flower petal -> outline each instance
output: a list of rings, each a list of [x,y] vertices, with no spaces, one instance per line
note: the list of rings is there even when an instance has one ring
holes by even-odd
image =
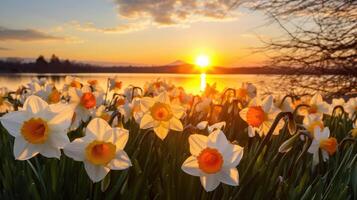
[[[154,130],[157,136],[162,140],[164,140],[168,133],[168,128],[165,127],[161,125],[156,127],[155,126]]]
[[[129,133],[128,130],[120,128],[113,128],[112,133],[113,131],[113,141],[116,146],[116,149],[119,150],[123,150],[127,142],[129,137]]]
[[[31,113],[35,114],[39,112],[40,111],[44,110],[48,108],[48,103],[44,101],[44,100],[39,97],[35,95],[32,95],[28,97],[24,103],[23,108]]]
[[[152,99],[154,98],[149,97],[143,97],[140,101],[140,106],[142,111],[144,112],[148,111],[154,104],[156,102]]]
[[[177,131],[183,131],[183,126],[180,120],[174,117],[170,119],[169,128],[169,129]]]
[[[52,146],[58,148],[62,148],[66,145],[70,143],[70,141],[68,137],[66,132],[62,132],[54,131],[51,130],[51,134],[49,136],[49,142],[51,145]]]
[[[112,136],[111,133],[111,129],[112,129],[109,125],[104,119],[100,118],[95,118],[91,120],[87,126],[86,131],[86,135],[90,134],[96,136],[97,139],[102,141],[106,141],[107,140]]]
[[[50,144],[46,143],[42,144],[39,150],[41,151],[39,153],[45,157],[50,158],[55,158],[60,159],[61,153],[60,149],[52,146]]]
[[[82,138],[78,138],[73,141],[65,146],[63,150],[66,156],[67,156],[77,161],[84,161],[85,159],[85,149],[88,144],[83,138],[86,138],[84,137]]]
[[[197,156],[201,153],[202,150],[207,147],[208,137],[203,135],[197,134],[193,134],[189,136],[190,152],[192,155]]]
[[[145,114],[141,119],[140,124],[140,128],[142,129],[146,129],[150,128],[154,126],[154,121],[152,117],[149,113]]]
[[[128,156],[125,151],[121,150],[119,150],[118,152],[117,150],[116,157],[110,162],[109,162],[108,166],[110,169],[117,170],[121,170],[129,168],[131,166],[132,166],[131,162]]]
[[[227,169],[221,170],[217,175],[217,179],[221,182],[230,185],[234,186],[238,186],[239,184],[239,174],[237,169],[235,168],[229,168],[231,169]]]
[[[110,170],[110,169],[101,165],[93,165],[87,162],[84,162],[85,169],[90,179],[94,182],[98,182],[104,178],[108,173]]]
[[[215,148],[219,150],[219,152],[223,152],[226,148],[229,143],[225,135],[221,130],[218,129],[214,131],[208,136],[208,141],[207,146],[210,147]]]
[[[238,145],[228,144],[226,148],[223,152],[224,161],[224,166],[232,167],[236,167],[240,162],[243,156],[243,149],[242,147]]]
[[[157,101],[162,102],[160,103],[170,104],[170,98],[167,92],[163,92],[161,93],[156,97]]]
[[[21,137],[16,137],[14,143],[14,156],[16,160],[27,160],[35,156],[39,153],[39,151],[37,147],[28,143],[24,138],[20,136]]]
[[[12,111],[14,112],[10,112],[4,115],[0,118],[1,123],[4,127],[12,136],[16,137],[21,135],[21,128],[23,124],[23,122],[27,120],[29,118],[28,114],[24,111]]]
[[[200,171],[196,157],[192,156],[191,156],[187,158],[184,162],[181,168],[182,170],[188,174],[192,175],[193,176],[200,176]]]
[[[270,95],[266,97],[262,102],[262,109],[263,109],[265,113],[269,113],[272,108],[273,104],[273,97]]]
[[[205,129],[208,125],[208,121],[203,121],[199,122],[196,126],[199,130],[201,130]]]
[[[171,109],[172,111],[174,116],[179,119],[182,118],[182,117],[185,113],[185,108],[181,106],[175,104],[171,104]]]
[[[216,187],[217,188],[220,183],[220,182],[216,177],[215,175],[204,175],[200,177],[200,180],[202,185],[207,192],[213,191]]]

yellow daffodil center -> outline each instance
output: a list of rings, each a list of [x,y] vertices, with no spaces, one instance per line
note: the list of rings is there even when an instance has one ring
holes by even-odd
[[[161,121],[167,121],[171,119],[173,115],[171,109],[169,105],[164,103],[158,102],[154,104],[151,109],[151,114],[154,120]]]
[[[267,116],[265,112],[264,111],[261,106],[253,106],[248,108],[247,115],[246,114],[247,122],[248,124],[254,127],[258,127],[266,120]]]
[[[53,89],[49,95],[48,98],[48,102],[51,104],[57,103],[59,102],[61,98],[61,94],[57,89]]]
[[[320,141],[319,145],[321,149],[322,149],[328,152],[329,155],[333,155],[336,151],[337,147],[337,142],[336,138],[332,137],[331,138],[325,139]]]
[[[311,123],[310,124],[307,129],[310,133],[314,133],[314,129],[317,127],[318,127],[322,130],[324,127],[324,125],[322,121],[314,121]]]
[[[32,118],[24,122],[21,128],[21,133],[25,140],[30,143],[33,144],[42,144],[47,140],[48,136],[49,129],[48,128],[47,122],[40,118]]]
[[[197,158],[199,167],[204,173],[211,174],[219,172],[221,170],[223,163],[223,158],[219,151],[216,149],[206,147],[208,148],[203,149]]]
[[[105,165],[107,164],[115,157],[116,147],[115,145],[109,142],[104,142],[95,140],[88,145],[85,150],[86,159],[90,162],[95,165]]]
[[[310,114],[314,114],[317,113],[318,109],[317,105],[313,104],[313,106],[312,104],[308,110],[309,115]]]
[[[87,93],[83,93],[83,94],[80,101],[82,106],[86,108],[86,109],[90,109],[96,106],[96,99],[94,95],[90,92],[85,92]]]
[[[81,88],[81,83],[77,81],[73,80],[70,84],[71,87],[77,88]]]
[[[243,88],[240,88],[236,90],[237,97],[240,98],[244,98],[248,95],[248,91],[247,90]]]

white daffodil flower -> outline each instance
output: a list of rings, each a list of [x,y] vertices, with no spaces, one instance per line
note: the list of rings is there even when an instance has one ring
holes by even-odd
[[[322,117],[321,115],[311,114],[309,115],[307,115],[303,120],[303,125],[309,133],[313,136],[315,128],[317,128],[318,127],[321,131],[324,127],[324,122],[322,121]]]
[[[140,104],[141,102],[141,109],[144,113],[140,123],[140,128],[143,129],[153,128],[155,133],[159,138],[163,140],[167,136],[169,129],[177,131],[183,131],[183,126],[180,119],[185,113],[185,109],[180,106],[175,104],[171,104],[170,99],[167,93],[163,91],[160,95],[153,98],[149,97],[145,97],[141,99]]]
[[[329,114],[331,115],[333,114],[333,110],[334,110],[336,106],[342,106],[342,108],[345,104],[345,100],[342,98],[338,98],[340,99],[333,99],[331,105],[329,107]],[[338,113],[335,114],[342,114],[342,112],[339,108],[338,110],[334,111]]]
[[[357,97],[353,98],[350,98],[344,106],[344,109],[346,113],[348,113],[350,119],[352,119],[354,115],[355,117],[357,114]]]
[[[74,141],[64,147],[64,154],[77,161],[83,161],[85,169],[90,179],[94,182],[98,182],[104,178],[108,174],[110,170],[123,170],[132,166],[130,159],[124,150],[123,150],[128,140],[129,134],[128,130],[119,128],[111,128],[107,122],[99,117],[91,120],[86,129],[85,137],[75,139]]]
[[[102,105],[103,101],[104,94],[100,92],[92,92],[90,88],[88,87],[83,87],[82,89],[78,89],[73,87],[70,87],[68,91],[70,98],[69,104],[74,108],[74,115],[72,124],[71,128],[72,130],[76,128],[80,125],[81,122],[84,122],[88,120],[91,115],[95,110],[96,107]]]
[[[193,176],[199,176],[202,185],[206,191],[213,191],[218,186],[220,182],[230,185],[235,186],[239,185],[239,174],[236,167],[239,163],[243,156],[243,148],[237,145],[231,144],[227,139],[224,133],[220,130],[214,130],[208,137],[200,134],[194,134],[189,137],[190,150],[191,156],[185,160],[182,166],[183,171]]]
[[[328,127],[325,127],[322,131],[320,128],[316,127],[314,131],[314,138],[308,150],[309,153],[313,154],[313,166],[317,165],[319,162],[319,149],[321,149],[322,157],[324,162],[328,160],[330,155],[331,156],[336,152],[337,148],[337,142],[336,138],[332,137],[330,137],[330,131]]]
[[[329,112],[329,104],[324,101],[321,95],[322,94],[317,93],[311,98],[309,103],[307,104],[311,107],[307,108],[301,108],[299,111],[299,112],[302,116],[306,116],[312,114],[316,114],[321,115],[330,113]]]
[[[15,139],[14,146],[14,155],[17,160],[26,160],[35,156],[39,153],[45,157],[54,158],[60,158],[61,153],[60,149],[70,142],[69,141],[67,134],[68,129],[70,125],[73,114],[73,112],[70,107],[61,105],[61,109],[54,109],[38,96],[32,95],[26,99],[22,110],[10,112],[1,117],[0,120],[2,124]],[[62,110],[59,112],[54,112],[54,110]]]
[[[273,103],[273,97],[269,94],[262,102],[260,99],[256,98],[252,99],[249,104],[248,107],[243,109],[239,113],[241,118],[248,123],[248,133],[249,137],[254,137],[255,135],[256,130],[260,136],[267,134],[278,113],[280,112],[280,109],[276,108]],[[279,130],[283,127],[283,123],[280,119],[280,121],[275,129],[273,133],[275,135],[279,134]]]

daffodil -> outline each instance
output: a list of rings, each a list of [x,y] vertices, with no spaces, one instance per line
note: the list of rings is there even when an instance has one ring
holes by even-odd
[[[7,88],[3,87],[1,88],[0,89],[0,113],[6,113],[4,112],[12,111],[13,109],[13,108],[12,104],[8,101],[6,97],[9,95],[8,90]]]
[[[84,87],[80,89],[74,88],[75,87],[70,87],[68,91],[69,96],[70,98],[69,103],[74,109],[74,114],[73,121],[71,129],[74,129],[78,127],[80,123],[88,120],[91,115],[95,110],[96,107],[102,104],[104,100],[103,101],[104,94],[100,92],[92,92],[92,90],[88,87]]]
[[[348,114],[351,120],[355,115],[356,118],[357,114],[357,97],[354,98],[350,98],[344,106],[344,109],[347,114],[348,112]]]
[[[48,84],[43,88],[42,88],[35,93],[34,94],[40,97],[44,100],[50,104],[52,104],[59,103],[61,99],[61,94],[56,88],[53,84]]]
[[[240,100],[249,102],[247,101],[249,101],[255,97],[256,97],[257,91],[255,86],[251,83],[243,82],[241,86],[241,87],[236,90],[236,97]]]
[[[328,127],[325,127],[323,130],[319,128],[315,128],[314,133],[314,138],[308,150],[309,153],[313,154],[313,164],[314,166],[318,164],[319,162],[319,149],[321,150],[323,161],[327,161],[331,155],[332,155],[336,152],[337,148],[337,142],[336,138],[332,137],[330,137],[330,131]]]
[[[304,108],[306,107],[300,109],[299,112],[301,115],[306,116],[312,114],[316,114],[321,115],[330,113],[329,112],[329,104],[326,103],[323,99],[321,95],[322,94],[317,93],[311,98],[308,104],[309,106],[308,108]]]
[[[249,103],[248,107],[240,111],[240,116],[243,120],[247,122],[248,126],[248,134],[250,137],[254,137],[255,135],[256,130],[260,136],[267,134],[271,126],[274,121],[276,116],[280,111],[280,110],[273,105],[273,98],[271,95],[266,97],[263,101],[257,98],[252,99]],[[282,121],[280,121],[274,131],[273,134],[277,135],[282,127],[283,125]]]
[[[340,99],[332,99],[332,102],[330,106],[329,107],[329,114],[332,115],[334,110],[337,106],[341,106],[343,109],[343,107],[345,104],[345,100],[342,98],[338,98]],[[336,111],[335,109],[336,114],[342,114],[342,110],[341,109],[337,109]]]
[[[217,129],[211,133],[208,137],[200,134],[194,134],[189,137],[190,152],[192,155],[183,162],[182,169],[183,171],[193,176],[199,176],[202,185],[206,191],[213,191],[221,182],[229,185],[236,186],[239,184],[239,175],[236,167],[243,156],[243,148],[237,145],[234,145],[229,142],[224,134],[221,130]]]
[[[179,105],[171,104],[170,99],[167,93],[163,92],[158,96],[153,98],[149,97],[145,97],[141,99],[140,104],[141,102],[141,110],[145,113],[141,119],[140,124],[140,128],[143,129],[153,128],[155,133],[159,138],[163,140],[167,136],[169,129],[177,131],[183,131],[183,126],[180,119],[185,113],[185,109]]]
[[[130,102],[126,101],[123,105],[120,105],[118,109],[120,113],[124,116],[124,122],[127,122],[133,117],[137,123],[140,123],[141,118],[142,118],[144,113],[141,110],[140,101],[141,99],[136,97]]]
[[[119,91],[122,87],[122,82],[120,78],[116,76],[114,78],[110,78],[109,81],[109,88],[110,90]]]
[[[169,82],[165,81],[167,80],[163,80],[159,78],[158,79],[148,82],[145,83],[144,88],[145,93],[154,95],[155,96],[156,96],[163,92],[167,92],[171,90],[174,86]]]
[[[79,89],[82,88],[83,84],[81,83],[81,79],[77,77],[70,76],[66,76],[65,78],[65,82],[63,86],[63,91],[65,91],[65,92],[69,90],[69,88],[75,88]]]
[[[129,137],[129,133],[127,130],[119,128],[111,128],[107,122],[99,117],[91,120],[86,129],[85,136],[81,138],[77,138],[72,142],[64,147],[64,154],[77,161],[83,161],[85,169],[89,177],[93,182],[97,182],[103,179],[108,174],[110,170],[123,170],[128,168],[132,165],[130,160],[124,149]]]
[[[54,109],[38,96],[33,95],[27,98],[21,110],[8,113],[1,117],[0,120],[2,124],[15,139],[14,146],[14,155],[17,160],[26,160],[35,156],[39,153],[45,157],[54,158],[60,158],[61,153],[60,151],[69,141],[67,134],[68,129],[70,125],[73,113],[69,107],[62,106],[61,112],[54,112]]]
[[[309,133],[313,136],[315,128],[319,128],[321,131],[324,127],[324,124],[322,120],[322,116],[321,115],[311,114],[305,117],[303,121],[303,125]]]

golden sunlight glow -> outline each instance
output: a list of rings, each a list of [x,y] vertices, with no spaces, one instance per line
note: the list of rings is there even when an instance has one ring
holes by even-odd
[[[204,73],[203,72],[200,76],[201,81],[200,82],[200,90],[203,91],[205,90],[206,86],[206,74]]]
[[[202,54],[197,57],[195,62],[197,66],[198,66],[203,69],[209,66],[210,64],[210,58],[206,55]]]

